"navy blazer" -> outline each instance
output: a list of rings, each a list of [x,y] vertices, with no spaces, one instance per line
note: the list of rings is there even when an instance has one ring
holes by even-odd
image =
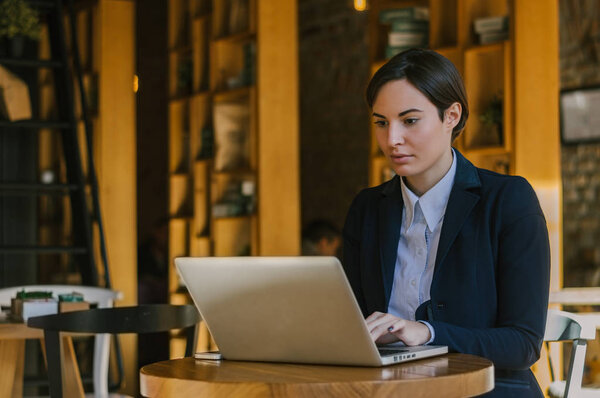
[[[416,320],[427,320],[435,330],[435,338],[432,344],[448,346],[450,351],[482,356],[494,362],[496,388],[487,397],[543,397],[529,366],[538,360],[543,339],[548,303],[550,260],[549,242],[545,219],[534,191],[527,181],[521,177],[503,175],[475,167],[456,150],[457,159],[456,175],[445,213],[437,253],[429,301],[421,304],[416,313]],[[387,312],[393,281],[402,216],[403,206],[399,176],[381,185],[361,191],[354,200],[349,210],[344,228],[343,267],[365,318],[375,311]]]

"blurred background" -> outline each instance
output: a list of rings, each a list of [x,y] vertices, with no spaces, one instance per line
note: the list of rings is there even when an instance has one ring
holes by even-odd
[[[455,144],[477,166],[526,177],[536,189],[548,222],[552,249],[552,290],[600,286],[600,105],[600,5],[594,0],[228,0],[75,0],[3,0],[0,4],[0,198],[0,288],[28,284],[68,284],[112,287],[124,293],[120,305],[156,302],[186,303],[190,300],[173,267],[174,256],[204,256],[340,254],[341,232],[349,203],[361,189],[382,183],[393,176],[373,139],[364,92],[370,75],[395,53],[411,47],[431,47],[453,61],[464,78],[472,111],[465,132]],[[184,339],[169,334],[144,338],[124,337],[124,390],[135,391],[138,365],[181,355]],[[599,349],[590,348],[587,382],[600,382]],[[214,345],[205,327],[199,339],[206,348]],[[62,25],[48,16],[63,8]],[[22,2],[34,11],[22,15]]]

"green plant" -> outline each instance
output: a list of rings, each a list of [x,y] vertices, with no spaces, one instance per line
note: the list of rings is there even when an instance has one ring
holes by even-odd
[[[498,93],[492,97],[486,108],[479,117],[480,121],[482,124],[482,137],[487,145],[502,145],[504,140],[503,133],[503,102],[502,93]]]
[[[23,0],[3,0],[0,4],[0,37],[5,37],[12,38],[18,36],[28,37],[32,39],[39,38],[40,29],[38,16],[37,12],[33,9]]]
[[[503,121],[503,102],[501,93],[493,96],[488,105],[480,116],[480,120],[483,124],[488,125],[501,125]]]

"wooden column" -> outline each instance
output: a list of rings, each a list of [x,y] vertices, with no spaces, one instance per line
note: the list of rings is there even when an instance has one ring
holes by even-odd
[[[560,165],[559,110],[558,96],[560,91],[559,74],[559,55],[558,6],[557,2],[535,1],[514,1],[515,17],[514,71],[515,87],[514,103],[515,135],[515,168],[516,174],[525,176],[536,189],[546,216],[550,234],[552,254],[552,290],[558,290],[562,285],[562,230],[562,189]]]
[[[259,244],[258,251],[259,255],[294,255],[300,253],[299,158],[298,72],[297,2],[293,0],[256,0],[257,12],[257,23],[258,143],[258,193],[259,213],[258,238]]]
[[[558,101],[560,88],[559,73],[559,40],[558,3],[550,1],[519,1],[515,0],[511,3],[514,8],[514,26],[516,39],[514,43],[514,90],[515,173],[527,178],[536,191],[546,218],[549,233],[551,249],[551,292],[562,288],[562,187],[560,166],[559,105]],[[550,383],[547,352],[543,350],[540,361],[532,367],[544,392]],[[551,349],[555,374],[562,374],[561,360],[562,356],[558,346]]]
[[[122,0],[99,0],[96,14],[98,30],[95,35],[97,54],[99,77],[98,81],[99,113],[95,128],[95,157],[99,180],[99,191],[113,288],[122,291],[124,298],[118,305],[135,305],[137,301],[137,251],[136,218],[136,105],[133,84],[135,69],[135,2]],[[137,388],[137,337],[133,335],[120,335],[125,371],[125,393],[135,395]]]

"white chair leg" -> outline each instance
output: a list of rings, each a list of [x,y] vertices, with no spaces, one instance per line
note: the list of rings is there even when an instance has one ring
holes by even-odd
[[[108,391],[108,377],[109,359],[111,336],[110,334],[97,334],[95,337],[94,359],[93,372],[94,398],[106,398],[109,396]]]
[[[569,372],[566,379],[565,393],[564,398],[573,398],[578,397],[581,390],[581,386],[587,345],[587,341],[582,339],[575,339],[573,342],[573,351],[571,355],[569,368]]]

